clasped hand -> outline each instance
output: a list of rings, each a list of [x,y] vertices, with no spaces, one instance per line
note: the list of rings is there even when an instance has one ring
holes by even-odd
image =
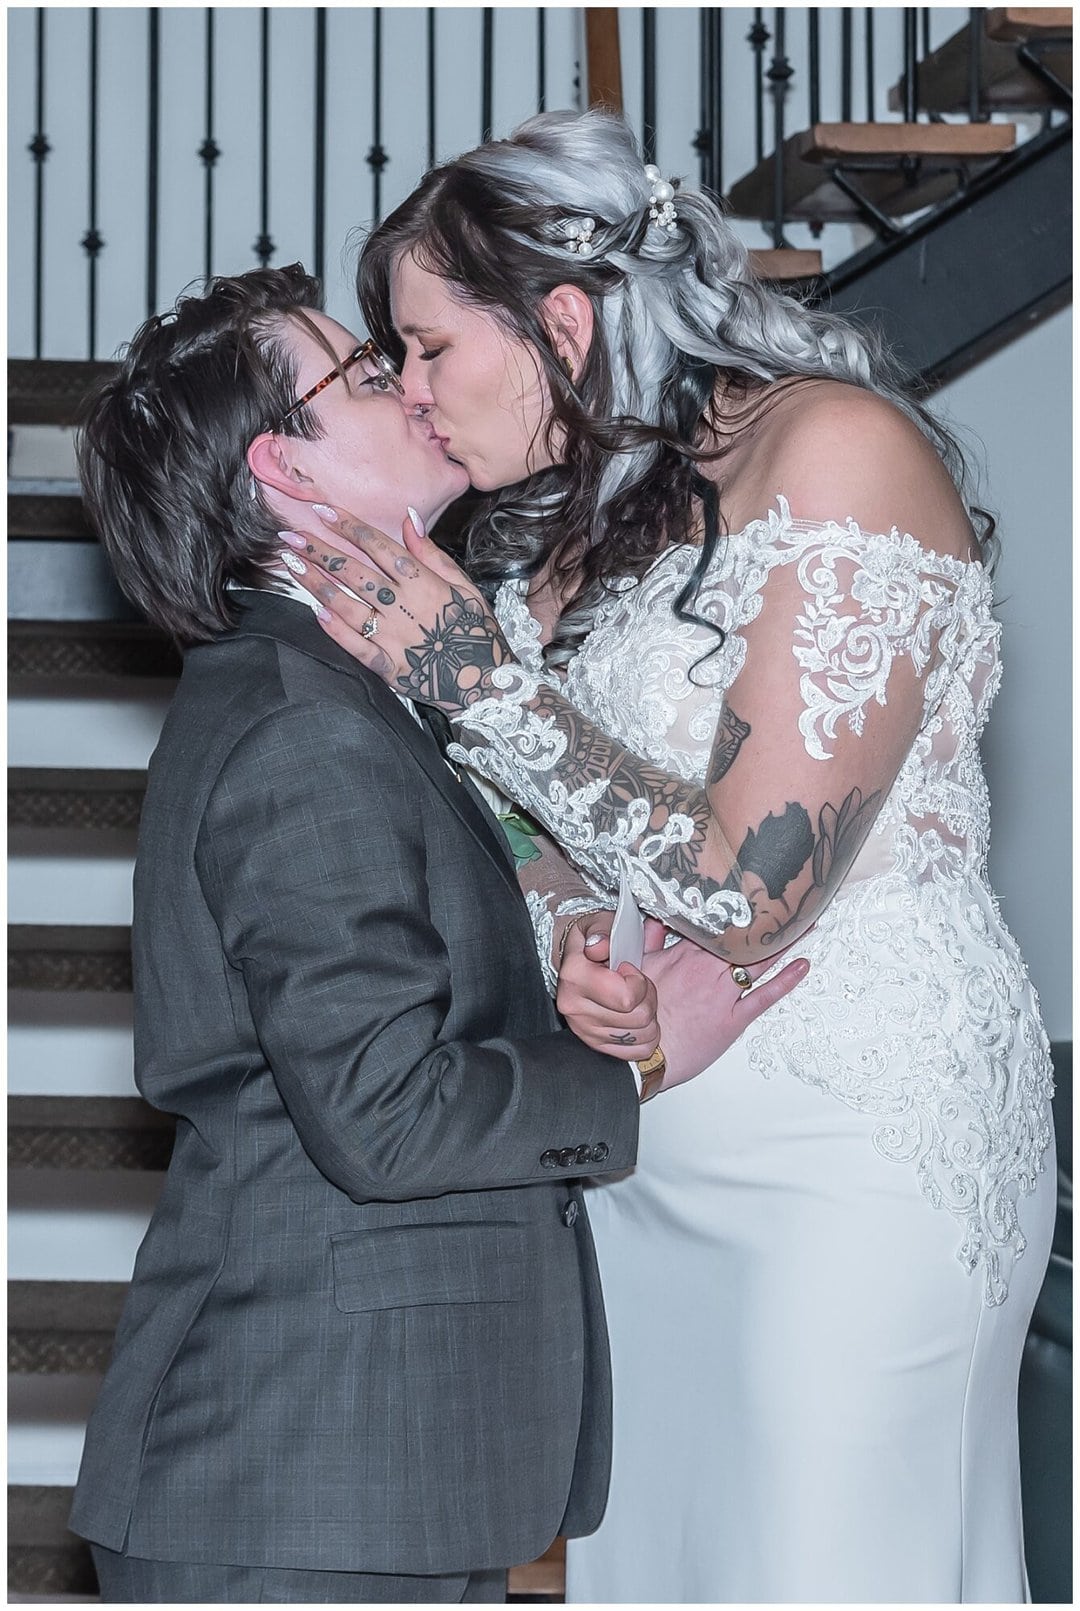
[[[282,562],[320,602],[319,621],[329,636],[400,694],[456,715],[488,693],[493,669],[514,658],[486,601],[464,572],[419,529],[419,517],[406,519],[399,544],[349,514],[314,504],[313,509],[324,530],[314,535],[282,531]]]
[[[756,983],[784,953],[746,967],[757,987],[743,990],[735,981],[729,964],[685,938],[665,949],[666,927],[653,917],[645,920],[645,953],[640,970],[625,962],[615,972],[607,969],[612,912],[601,911],[581,920],[568,931],[558,980],[557,1008],[575,1034],[593,1049],[624,1060],[645,1060],[661,1043],[668,1066],[661,1090],[689,1081],[723,1055],[753,1021],[788,994],[809,972],[809,961],[797,957],[769,979]]]

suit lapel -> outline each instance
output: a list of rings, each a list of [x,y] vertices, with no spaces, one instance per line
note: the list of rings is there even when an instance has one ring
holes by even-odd
[[[237,630],[241,635],[267,637],[280,641],[362,684],[372,708],[393,730],[453,809],[497,864],[516,894],[520,894],[512,852],[500,826],[469,783],[449,766],[426,726],[422,726],[393,692],[377,677],[349,655],[321,630],[309,606],[271,593],[244,591],[240,599],[242,613]]]

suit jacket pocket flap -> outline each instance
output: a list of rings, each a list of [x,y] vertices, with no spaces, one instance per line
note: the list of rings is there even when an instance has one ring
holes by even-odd
[[[335,1304],[344,1313],[438,1304],[522,1301],[526,1291],[526,1229],[518,1224],[493,1222],[445,1223],[390,1226],[332,1236]]]

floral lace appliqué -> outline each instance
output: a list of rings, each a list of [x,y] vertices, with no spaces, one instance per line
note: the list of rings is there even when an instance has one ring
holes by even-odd
[[[590,720],[634,753],[681,777],[703,782],[724,697],[745,660],[740,630],[758,617],[766,582],[775,567],[798,566],[804,597],[792,647],[800,673],[802,739],[810,753],[824,757],[842,722],[858,735],[869,704],[882,701],[891,664],[903,653],[925,674],[922,726],[843,888],[802,945],[813,966],[796,995],[760,1018],[746,1036],[752,1063],[764,1076],[795,1076],[874,1118],[873,1147],[885,1158],[913,1169],[928,1203],[953,1215],[962,1229],[957,1257],[968,1271],[981,1271],[987,1303],[1004,1298],[1008,1259],[1023,1252],[1022,1198],[1032,1191],[1050,1140],[1051,1063],[1033,989],[985,879],[990,817],[978,745],[1000,679],[999,630],[991,615],[991,585],[983,567],[929,552],[912,535],[863,533],[855,522],[796,522],[782,497],[772,511],[723,542],[698,597],[696,612],[728,634],[722,650],[708,625],[679,621],[672,605],[697,556],[692,548],[669,549],[638,584],[620,588],[602,605],[590,636],[570,665],[561,691]],[[512,648],[533,675],[543,675],[539,629],[516,585],[501,588],[496,610]],[[554,759],[551,735],[536,731],[514,740],[526,753],[504,760],[500,781],[515,799],[525,779],[556,796],[542,769]],[[642,906],[665,898],[643,859],[626,855],[626,843],[593,848],[603,881],[614,891],[624,866]],[[575,857],[589,836],[588,799],[565,799],[557,833]],[[518,726],[520,709],[491,716],[493,725]]]

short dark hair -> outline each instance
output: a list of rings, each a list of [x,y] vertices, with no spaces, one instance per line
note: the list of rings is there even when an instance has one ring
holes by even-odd
[[[275,521],[257,493],[246,463],[247,447],[260,432],[272,429],[313,440],[321,433],[316,415],[306,408],[279,424],[295,396],[297,363],[282,339],[285,319],[306,323],[304,309],[321,305],[320,283],[297,264],[211,279],[202,295],[182,295],[171,312],[148,319],[121,354],[117,369],[87,398],[76,442],[84,500],[124,594],[154,623],[183,645],[210,640],[235,625],[237,611],[226,582],[266,586],[265,566],[280,550]],[[337,358],[314,324],[310,332]]]

